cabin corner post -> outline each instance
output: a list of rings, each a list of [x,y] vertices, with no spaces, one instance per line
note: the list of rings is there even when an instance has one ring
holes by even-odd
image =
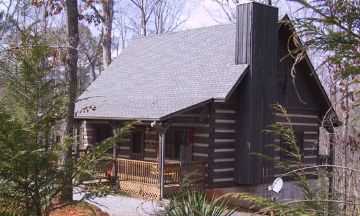
[[[82,123],[83,131],[82,129],[83,136],[82,134],[83,141],[82,145],[83,149],[88,149],[88,148],[93,146],[96,143],[92,143],[94,142],[93,131],[94,133],[93,127],[89,122],[88,120],[84,120]]]
[[[209,133],[209,144],[208,155],[209,153],[208,160],[208,179],[207,183],[209,188],[213,188],[214,184],[214,151],[215,145],[214,141],[215,125],[215,105],[214,101],[213,101],[210,106],[210,110]]]
[[[329,144],[330,142],[329,149],[329,157],[326,164],[331,166],[327,168],[330,173],[333,173],[334,168],[330,165],[335,165],[334,161],[335,159],[335,151],[336,137],[334,128],[333,126],[327,129],[329,134]],[[330,175],[329,178],[329,184],[328,189],[329,195],[329,199],[331,199],[331,196],[333,193],[334,188],[335,180],[333,175]],[[319,146],[318,147],[319,149]]]

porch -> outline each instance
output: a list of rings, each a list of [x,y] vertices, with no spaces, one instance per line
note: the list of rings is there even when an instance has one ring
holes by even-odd
[[[175,193],[181,186],[183,182],[189,183],[191,188],[195,188],[201,190],[205,188],[205,177],[207,172],[208,154],[209,126],[207,123],[201,123],[197,122],[197,114],[188,114],[170,123],[144,122],[136,127],[129,135],[121,139],[112,150],[108,152],[109,156],[108,164],[105,166],[99,166],[98,171],[91,176],[92,180],[100,181],[105,179],[112,180],[111,183],[116,183],[120,190],[128,193],[132,195],[150,198],[163,198]],[[105,139],[111,136],[114,129],[121,127],[125,123],[121,121],[112,121],[88,120],[79,122],[79,151],[86,151],[99,144]],[[185,121],[190,123],[177,123],[177,121]]]
[[[92,177],[93,180],[102,181],[109,178],[119,187],[120,191],[136,196],[140,197],[158,199],[161,197],[160,181],[160,166],[158,162],[154,162],[119,158],[116,158],[115,161],[108,161],[107,163],[112,168],[111,171],[107,167],[104,171],[104,166],[96,171]],[[196,190],[205,190],[205,161],[186,161],[166,160],[164,164],[164,183],[163,196],[168,197],[175,193],[183,186]]]

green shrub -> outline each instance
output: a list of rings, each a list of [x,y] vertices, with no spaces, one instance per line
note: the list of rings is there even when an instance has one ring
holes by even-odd
[[[200,192],[187,192],[178,197],[171,201],[170,205],[167,207],[165,215],[170,216],[229,216],[233,214],[236,210],[231,210],[229,205],[227,201],[223,199],[213,197],[209,200],[207,199],[205,194]]]

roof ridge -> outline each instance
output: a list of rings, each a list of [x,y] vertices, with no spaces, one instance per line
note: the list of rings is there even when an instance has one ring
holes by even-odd
[[[134,37],[134,39],[130,42],[135,41],[149,39],[166,36],[169,35],[181,33],[185,32],[194,31],[205,29],[214,28],[223,26],[234,25],[236,24],[236,20],[235,22],[225,23],[219,23],[214,25],[206,26],[199,27],[186,29],[177,31],[161,33],[162,34],[157,34],[144,36],[140,36]],[[280,22],[283,18],[288,17],[289,17],[288,14],[286,14],[278,17],[278,19]]]
[[[194,28],[186,29],[178,31],[171,32],[167,32],[159,34],[150,35],[146,36],[141,36],[135,37],[133,41],[135,41],[144,39],[149,39],[171,35],[186,32],[195,31],[205,29],[215,28],[218,27],[232,25],[237,24],[234,22],[229,23],[217,24],[209,26],[205,26]]]

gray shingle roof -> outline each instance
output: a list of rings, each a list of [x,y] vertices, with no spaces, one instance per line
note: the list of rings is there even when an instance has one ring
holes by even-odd
[[[225,99],[239,79],[245,74],[246,65],[235,65],[235,24],[230,24],[197,29],[134,40],[128,46],[80,97],[76,105],[76,118],[129,119],[158,119],[181,110],[212,99]],[[80,110],[89,105],[94,105],[97,109],[84,112]]]

